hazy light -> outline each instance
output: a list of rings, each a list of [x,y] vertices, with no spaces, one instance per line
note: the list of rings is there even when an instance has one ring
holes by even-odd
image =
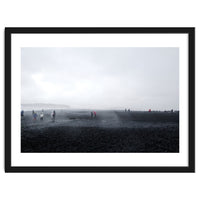
[[[138,110],[153,109],[159,110],[172,109],[179,109],[179,48],[21,48],[22,86],[22,104],[31,103],[41,103],[64,104],[74,108],[122,109],[127,108]]]

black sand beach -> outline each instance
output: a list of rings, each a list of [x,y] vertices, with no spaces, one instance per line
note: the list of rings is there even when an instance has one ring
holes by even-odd
[[[44,111],[44,120],[36,119],[38,120],[33,120],[31,111],[26,111],[24,116],[21,120],[21,152],[100,152],[162,152],[179,152],[179,113],[157,112],[139,112],[109,111],[97,111],[97,117],[92,119],[90,116],[90,111],[82,110],[56,110],[56,120],[53,122],[50,115],[51,111]]]

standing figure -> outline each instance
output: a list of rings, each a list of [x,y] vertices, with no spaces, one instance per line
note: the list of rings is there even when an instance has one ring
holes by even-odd
[[[96,118],[96,112],[94,110],[94,118]]]
[[[44,113],[42,111],[40,115],[40,120],[43,120],[44,116]]]
[[[91,118],[93,118],[93,112],[91,112]]]
[[[55,110],[54,110],[51,115],[53,121],[55,121],[55,118],[56,114]]]
[[[34,120],[38,119],[37,118],[37,114],[38,113],[34,112],[33,117]]]
[[[21,117],[25,116],[24,115],[24,111],[22,109],[21,113]]]

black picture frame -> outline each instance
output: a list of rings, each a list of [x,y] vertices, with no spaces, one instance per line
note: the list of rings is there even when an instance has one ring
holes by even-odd
[[[132,28],[128,27],[120,28],[115,27],[109,28],[98,27],[94,28],[85,27],[83,28],[48,28],[50,27],[40,28],[33,27],[31,28],[13,27],[5,28],[5,172],[73,172],[121,172],[125,173],[130,172],[195,172],[195,27],[173,27],[157,28],[153,27],[149,28]],[[145,166],[134,167],[126,166],[116,166],[112,167],[104,166],[105,167],[97,166],[92,167],[90,166],[76,166],[72,167],[52,166],[37,167],[33,166],[27,167],[23,166],[13,167],[11,164],[11,96],[11,52],[11,46],[12,42],[11,38],[12,34],[40,34],[70,34],[68,33],[74,34],[111,34],[148,34],[188,34],[188,50],[189,54],[188,57],[189,63],[188,61],[189,92],[189,110],[188,115],[189,124],[188,135],[189,133],[188,142],[189,147],[188,150],[188,167],[176,166],[155,166],[157,167]]]

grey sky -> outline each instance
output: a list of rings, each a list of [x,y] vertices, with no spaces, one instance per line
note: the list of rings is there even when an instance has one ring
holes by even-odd
[[[82,48],[21,48],[21,65],[22,69],[21,96],[22,104],[31,103],[40,103],[63,104],[70,106],[72,108],[81,108],[85,109],[89,108],[104,109],[121,109],[128,108],[138,110],[152,109],[156,110],[175,109],[179,109],[179,48],[120,48]]]

